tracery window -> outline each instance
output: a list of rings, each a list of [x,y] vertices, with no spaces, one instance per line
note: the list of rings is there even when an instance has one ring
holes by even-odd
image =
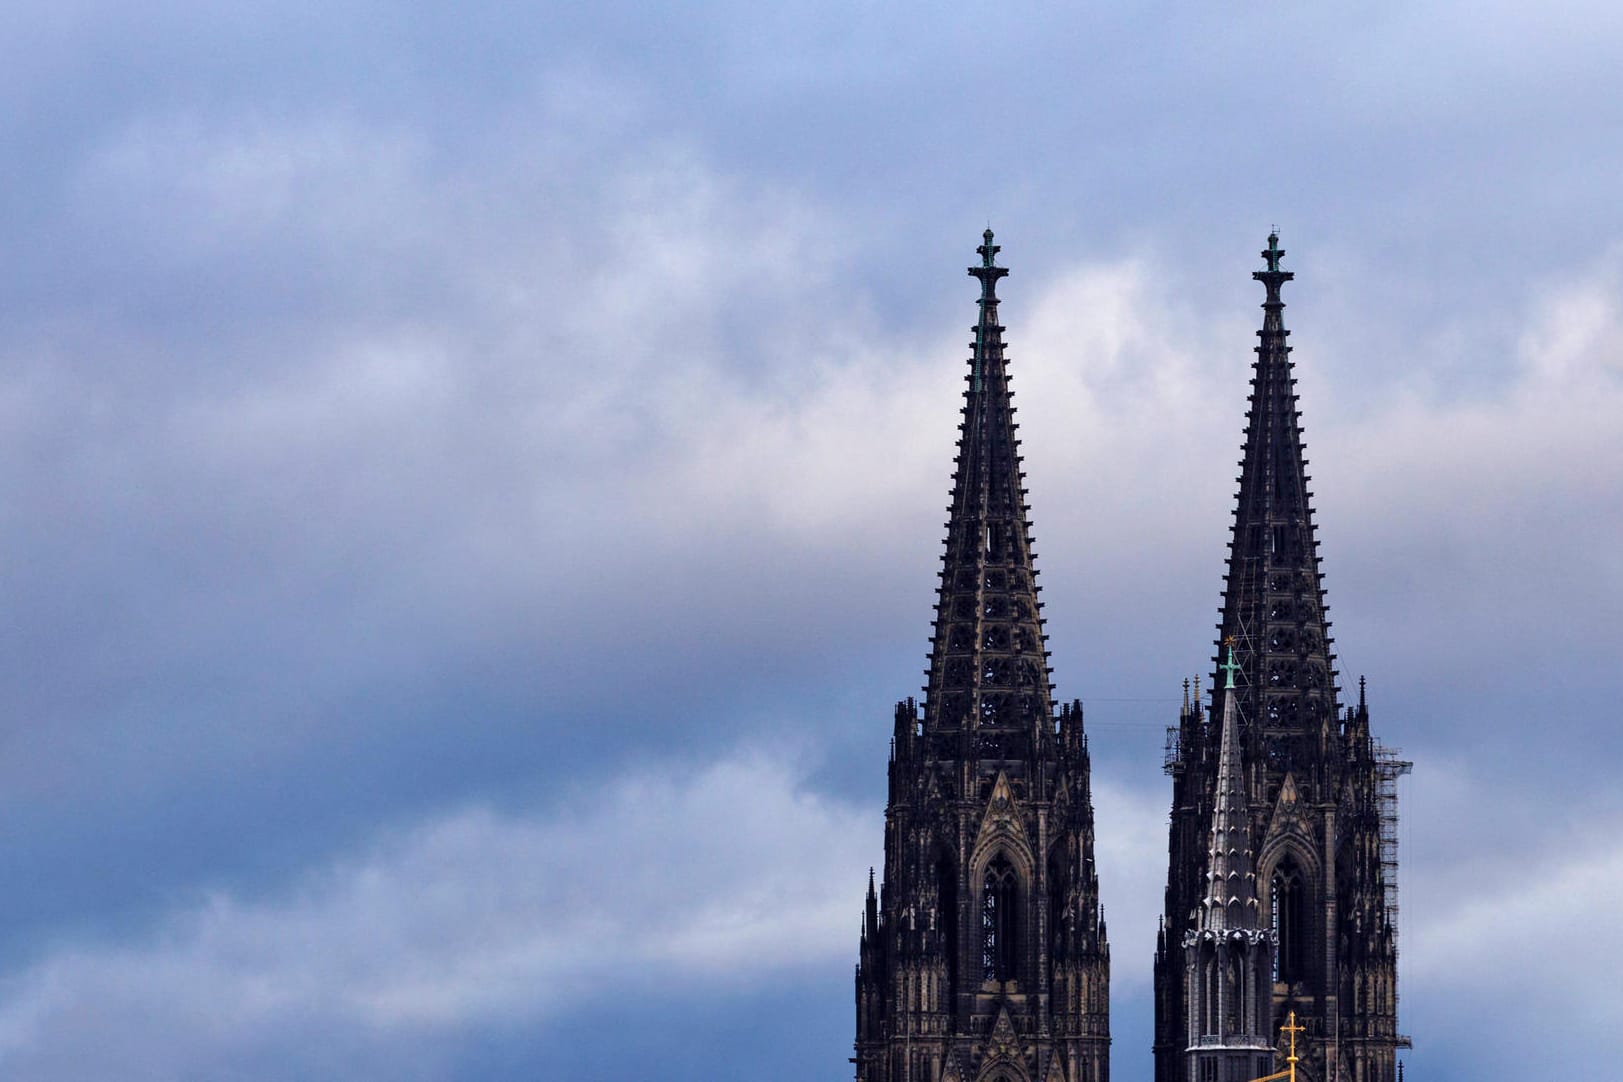
[[[1017,964],[1017,940],[1018,876],[1007,858],[1001,854],[987,867],[982,893],[983,979],[990,981],[1005,981],[1015,979]]]
[[[952,1003],[950,998],[956,991],[958,967],[958,881],[955,867],[950,856],[943,854],[936,864],[938,920],[941,926],[943,951],[946,959],[947,1003]]]
[[[1050,957],[1056,960],[1060,958],[1064,941],[1064,926],[1066,895],[1065,863],[1062,858],[1063,850],[1057,847],[1048,863],[1048,932]]]
[[[1223,993],[1224,1015],[1222,1033],[1237,1033],[1240,1029],[1241,990],[1238,970],[1233,955],[1227,955],[1224,960],[1224,971],[1223,975],[1224,987]]]
[[[1273,873],[1271,889],[1271,919],[1276,943],[1274,980],[1288,982],[1301,980],[1306,959],[1305,940],[1306,929],[1304,895],[1304,886],[1300,872],[1293,860],[1287,857]]]

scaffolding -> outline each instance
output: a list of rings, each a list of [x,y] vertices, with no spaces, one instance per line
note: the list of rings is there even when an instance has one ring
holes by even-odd
[[[1401,945],[1399,930],[1397,781],[1412,771],[1413,762],[1402,759],[1399,749],[1387,747],[1375,742],[1373,747],[1377,784],[1377,811],[1379,818],[1379,856],[1386,913],[1393,935],[1393,965],[1397,966]],[[1410,1038],[1399,1033],[1395,1038],[1395,1048],[1412,1048]],[[1395,1018],[1397,1012],[1400,982],[1394,979],[1392,1010]],[[1400,1063],[1398,1069],[1400,1082],[1404,1066]]]
[[[1387,917],[1396,935],[1398,925],[1399,903],[1398,880],[1398,828],[1397,779],[1412,772],[1413,762],[1402,759],[1400,749],[1387,747],[1377,743],[1374,748],[1377,779],[1377,810],[1379,821],[1379,856]]]

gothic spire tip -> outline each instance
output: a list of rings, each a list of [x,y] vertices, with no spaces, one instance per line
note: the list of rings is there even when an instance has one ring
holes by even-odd
[[[994,243],[994,233],[989,226],[982,234],[983,243],[975,249],[982,258],[982,264],[980,269],[994,269],[996,254],[1001,250],[1001,246]]]
[[[968,268],[969,275],[979,279],[983,286],[983,301],[995,300],[995,286],[996,280],[1008,274],[1007,269],[996,265],[995,258],[1002,247],[993,243],[994,233],[989,226],[983,233],[983,244],[977,247],[976,251],[981,257],[981,265]]]
[[[1286,251],[1279,247],[1278,228],[1274,227],[1270,232],[1268,238],[1268,247],[1262,251],[1261,255],[1265,262],[1265,269],[1253,272],[1253,279],[1264,283],[1268,296],[1264,307],[1280,304],[1279,293],[1280,285],[1295,278],[1293,272],[1281,269],[1280,263]]]
[[[1285,253],[1278,245],[1278,234],[1277,227],[1273,227],[1268,237],[1268,248],[1261,253],[1267,264],[1268,271],[1278,273],[1280,260]]]

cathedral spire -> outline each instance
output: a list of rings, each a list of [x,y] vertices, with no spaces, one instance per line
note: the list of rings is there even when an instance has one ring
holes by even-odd
[[[1207,874],[1208,884],[1200,928],[1213,931],[1250,930],[1257,928],[1257,904],[1254,861],[1244,769],[1238,738],[1234,676],[1240,667],[1233,658],[1233,646],[1226,646],[1227,659],[1220,669],[1228,676],[1224,688],[1220,747]]]
[[[1052,716],[1046,649],[1043,639],[1014,412],[998,311],[997,282],[1009,272],[995,263],[998,247],[989,228],[977,250],[981,260],[967,271],[982,284],[966,385],[926,696],[925,723],[930,730],[984,728],[1030,730],[1035,719]]]
[[[1410,1042],[1397,1032],[1395,899],[1396,847],[1395,778],[1408,767],[1373,740],[1362,681],[1355,709],[1340,713],[1281,288],[1293,278],[1274,230],[1253,278],[1265,287],[1264,316],[1252,372],[1237,501],[1230,539],[1210,725],[1184,711],[1169,732],[1165,767],[1173,780],[1165,918],[1168,931],[1183,930],[1183,957],[1157,939],[1155,1082],[1193,1082],[1269,1075],[1274,1034],[1286,1017],[1304,1019],[1305,1062],[1316,1063],[1314,1077],[1396,1082],[1395,1053]]]
[[[1109,945],[1096,868],[1088,743],[1080,700],[1053,710],[997,289],[1007,270],[997,265],[998,247],[988,229],[968,273],[979,282],[978,314],[970,347],[923,713],[911,698],[897,705],[885,817],[885,854],[877,897],[870,882],[856,981],[855,1082],[928,1082],[983,1078],[1109,1082]]]
[[[1336,714],[1336,686],[1313,521],[1293,370],[1283,317],[1282,285],[1295,275],[1279,266],[1285,253],[1272,231],[1262,255],[1266,268],[1251,275],[1265,286],[1264,319],[1256,350],[1219,638],[1236,644],[1241,674],[1235,689],[1242,717],[1266,730],[1316,731],[1321,721]],[[1214,683],[1214,711],[1221,689]]]

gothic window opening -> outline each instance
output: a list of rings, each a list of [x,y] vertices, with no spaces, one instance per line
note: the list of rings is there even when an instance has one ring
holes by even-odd
[[[1016,978],[1018,930],[1017,924],[1018,880],[1015,870],[1006,857],[1000,854],[987,868],[982,893],[983,979],[989,981],[1008,981]]]
[[[1233,956],[1229,955],[1224,962],[1224,991],[1223,995],[1224,1019],[1223,1033],[1234,1033],[1240,1031],[1241,990],[1238,970]]]
[[[1307,953],[1305,947],[1306,923],[1306,907],[1304,903],[1304,885],[1299,870],[1293,861],[1287,858],[1273,874],[1271,889],[1271,921],[1276,943],[1274,980],[1288,983],[1303,979]]]
[[[938,923],[941,931],[942,947],[946,963],[946,977],[949,1001],[957,985],[959,922],[957,876],[951,857],[943,853],[936,865]]]
[[[1064,941],[1065,889],[1064,864],[1061,859],[1061,851],[1056,851],[1050,859],[1048,866],[1048,936],[1050,947],[1050,957],[1056,960],[1060,958]]]
[[[1207,1034],[1219,1032],[1218,1005],[1218,981],[1216,960],[1212,955],[1207,954],[1204,964],[1204,986],[1205,996],[1204,1009],[1201,1013],[1203,1024],[1202,1028]]]
[[[1277,687],[1296,687],[1296,665],[1291,661],[1285,661],[1276,661],[1270,664],[1268,678],[1270,685]]]

